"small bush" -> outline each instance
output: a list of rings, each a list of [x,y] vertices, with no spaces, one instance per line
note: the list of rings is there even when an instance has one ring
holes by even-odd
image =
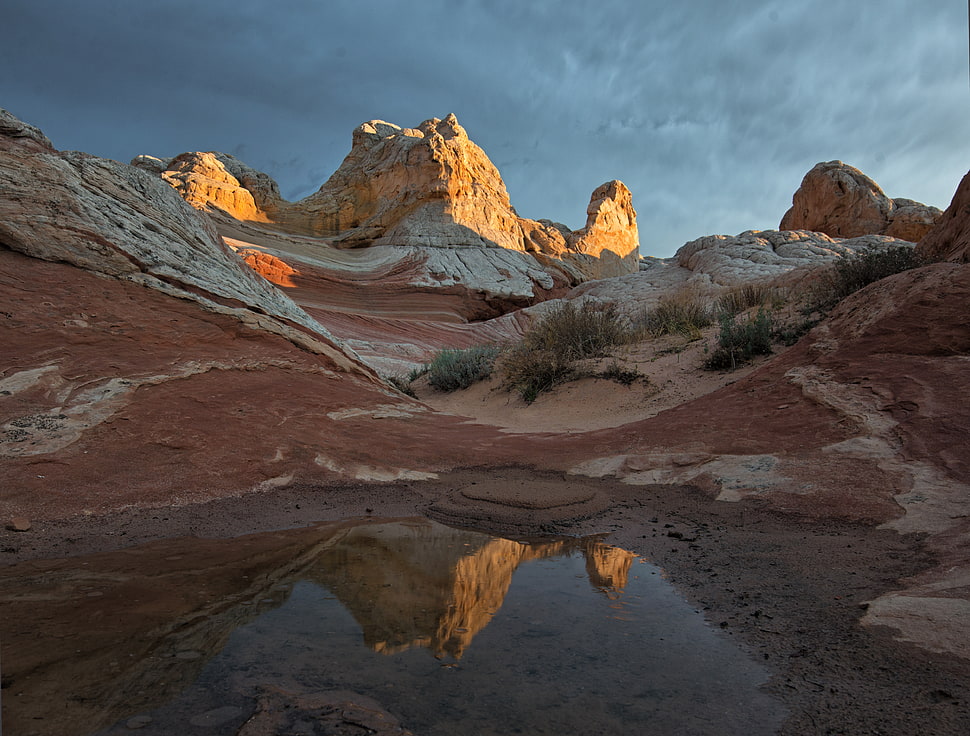
[[[747,362],[756,355],[769,355],[772,351],[771,344],[772,334],[770,313],[760,308],[757,314],[745,322],[737,323],[734,316],[724,314],[720,321],[720,331],[717,347],[705,362],[703,367],[709,370],[732,370]]]
[[[555,305],[528,330],[519,343],[503,352],[497,368],[502,373],[502,385],[507,390],[518,392],[530,404],[539,394],[580,375],[575,365],[577,361],[602,356],[610,348],[630,340],[633,334],[614,304],[604,305],[588,300],[577,302],[564,301]]]
[[[788,347],[792,346],[820,322],[816,319],[806,319],[787,324],[783,324],[773,328],[772,333],[772,339]]]
[[[490,376],[500,349],[495,346],[478,346],[466,349],[446,349],[437,353],[427,367],[428,382],[431,387],[441,391],[453,391],[463,389]]]
[[[556,355],[559,360],[569,361],[601,356],[607,348],[626,342],[629,338],[630,332],[614,304],[603,305],[585,299],[578,303],[563,301],[554,306],[527,331],[523,338],[523,343],[527,348],[538,351],[548,351]]]
[[[869,250],[841,258],[825,273],[813,290],[810,300],[810,308],[815,311],[826,312],[847,296],[872,283],[888,276],[918,267],[924,264],[913,247],[898,246],[877,250]]]
[[[654,337],[660,337],[667,334],[681,335],[690,340],[699,339],[702,329],[713,323],[713,317],[709,308],[700,298],[690,294],[677,294],[662,298],[656,306],[640,314],[635,321],[636,325]]]

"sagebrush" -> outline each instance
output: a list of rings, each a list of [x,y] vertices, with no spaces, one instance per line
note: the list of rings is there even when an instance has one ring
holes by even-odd
[[[716,347],[705,362],[703,367],[709,370],[732,370],[749,361],[755,356],[772,354],[772,322],[770,313],[764,309],[759,309],[755,315],[746,320],[738,322],[734,315],[722,315],[720,322],[720,331]]]
[[[500,352],[500,347],[492,345],[486,345],[463,349],[446,349],[438,352],[427,366],[428,383],[431,387],[441,391],[454,391],[467,388],[476,382],[486,379],[491,375],[496,359]]]
[[[667,334],[680,335],[690,340],[699,339],[702,329],[712,324],[714,319],[711,309],[703,299],[690,293],[681,293],[661,298],[657,305],[640,313],[634,321],[636,327],[654,337],[660,337]]]

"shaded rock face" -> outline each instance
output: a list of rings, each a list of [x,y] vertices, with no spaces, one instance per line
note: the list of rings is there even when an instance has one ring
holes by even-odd
[[[442,120],[431,118],[416,128],[404,128],[374,119],[354,130],[352,150],[329,180],[315,193],[294,204],[281,199],[275,181],[222,153],[189,153],[167,160],[140,155],[131,164],[160,175],[191,204],[200,209],[217,209],[245,222],[268,223],[289,233],[326,239],[328,244],[341,249],[381,245],[444,248],[504,248],[562,261],[574,281],[635,272],[637,265],[638,233],[630,192],[620,181],[607,182],[592,193],[585,227],[575,232],[558,223],[520,218],[512,206],[502,178],[483,150],[472,142],[453,114]]]
[[[939,220],[937,226],[918,244],[918,252],[929,260],[942,260],[965,263],[970,263],[970,172],[961,181],[949,206]]]
[[[58,153],[39,132],[0,109],[0,246],[31,257],[70,264],[109,277],[126,280],[175,296],[195,301],[208,310],[228,314],[249,326],[286,337],[325,355],[349,370],[362,370],[354,357],[340,348],[326,330],[281,292],[257,276],[225,245],[210,222],[184,203],[170,188],[130,166],[76,152]]]
[[[821,232],[833,237],[850,238],[871,234],[884,235],[916,243],[931,229],[942,214],[940,209],[907,199],[890,199],[874,181],[859,170],[839,160],[817,163],[805,176],[799,188],[793,196],[793,203],[780,222],[779,230],[805,230]]]
[[[911,247],[911,243],[880,235],[868,235],[842,239],[831,237],[821,232],[797,230],[793,231],[747,231],[736,236],[711,235],[686,243],[676,253],[674,259],[678,265],[689,270],[696,276],[706,275],[714,285],[735,286],[747,283],[787,280],[833,262],[839,258],[863,251],[902,246]]]

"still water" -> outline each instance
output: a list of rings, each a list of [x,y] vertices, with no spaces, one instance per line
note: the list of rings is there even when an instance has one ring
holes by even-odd
[[[645,559],[592,538],[520,542],[446,527],[424,519],[349,521],[229,540],[171,539],[119,552],[69,560],[28,563],[0,571],[4,726],[16,734],[258,734],[391,733],[396,722],[415,734],[772,734],[785,717],[781,704],[758,690],[768,673],[705,622]]]

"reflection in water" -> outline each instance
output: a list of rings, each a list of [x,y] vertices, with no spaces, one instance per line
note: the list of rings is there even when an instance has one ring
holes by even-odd
[[[357,712],[373,716],[380,703],[418,733],[602,733],[629,730],[681,729],[696,733],[771,733],[782,711],[756,688],[765,675],[707,627],[655,572],[629,552],[587,538],[524,543],[449,528],[420,518],[394,522],[356,521],[226,540],[171,540],[86,558],[28,563],[0,570],[0,634],[2,638],[4,726],[18,734],[128,733],[132,716],[141,734],[254,733],[282,713],[312,724],[341,709],[323,703],[352,694]]]
[[[591,538],[538,542],[528,544],[450,528],[427,521],[354,527],[345,531],[333,544],[322,550],[304,575],[332,591],[356,619],[362,630],[365,644],[379,653],[393,654],[415,647],[426,647],[436,655],[460,659],[476,634],[485,627],[502,604],[516,569],[524,562],[562,556],[576,551],[584,555],[591,584],[611,596],[623,590],[634,555]]]

